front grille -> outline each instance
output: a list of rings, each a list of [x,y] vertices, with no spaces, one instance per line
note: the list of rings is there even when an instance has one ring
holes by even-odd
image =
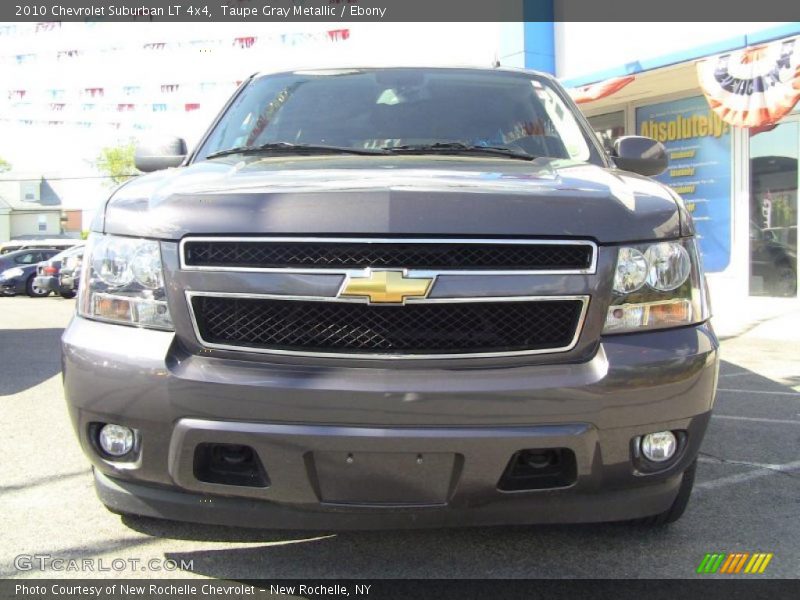
[[[592,266],[594,246],[588,243],[514,243],[459,241],[426,242],[395,240],[390,242],[346,241],[294,241],[285,238],[279,241],[249,240],[189,240],[184,243],[184,264],[189,267],[234,268],[257,268],[356,269],[372,267],[443,270],[556,270],[583,271]]]
[[[359,303],[210,296],[193,296],[191,300],[198,332],[202,341],[212,346],[231,346],[264,350],[330,354],[447,355],[563,350],[570,348],[580,323],[584,303],[582,299],[530,300],[443,303],[412,303],[402,306],[378,306]]]

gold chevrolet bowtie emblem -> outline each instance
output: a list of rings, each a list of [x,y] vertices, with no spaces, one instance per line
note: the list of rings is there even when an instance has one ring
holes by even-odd
[[[401,271],[371,271],[366,277],[349,277],[339,294],[343,297],[367,297],[370,303],[402,303],[409,298],[425,298],[430,290],[434,278],[424,277],[406,277]]]

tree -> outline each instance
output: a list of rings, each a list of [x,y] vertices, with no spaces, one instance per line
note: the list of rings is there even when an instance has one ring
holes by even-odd
[[[11,170],[12,167],[13,166],[1,157],[0,158],[0,173],[3,173]]]
[[[103,174],[110,178],[113,184],[117,185],[122,183],[138,173],[135,167],[134,155],[135,149],[134,144],[130,143],[129,144],[113,147],[107,147],[103,148],[95,161],[95,167]]]

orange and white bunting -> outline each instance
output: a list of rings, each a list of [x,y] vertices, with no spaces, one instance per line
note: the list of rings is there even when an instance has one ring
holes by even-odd
[[[635,80],[635,76],[624,76],[610,79],[588,85],[570,89],[569,92],[574,101],[579,104],[595,101],[609,96],[617,92]]]
[[[800,38],[793,38],[744,49],[709,58],[697,63],[698,80],[712,110],[724,121],[734,126],[746,128],[762,127],[776,123],[793,109],[800,98]]]

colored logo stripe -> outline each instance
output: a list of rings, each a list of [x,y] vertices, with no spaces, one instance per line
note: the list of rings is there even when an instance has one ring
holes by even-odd
[[[720,573],[725,573],[729,574],[738,573],[744,565],[745,561],[751,555],[748,553],[733,553],[728,555],[727,559],[721,568]]]
[[[732,553],[728,554],[722,553],[706,553],[696,571],[698,574],[712,574],[716,573],[725,574],[737,574],[741,573],[754,574],[764,573],[767,566],[773,557],[773,553]]]
[[[716,573],[726,555],[725,554],[717,553],[709,554],[707,553],[697,569],[697,573]]]
[[[773,553],[756,553],[752,558],[745,569],[744,573],[763,573],[773,556]]]

